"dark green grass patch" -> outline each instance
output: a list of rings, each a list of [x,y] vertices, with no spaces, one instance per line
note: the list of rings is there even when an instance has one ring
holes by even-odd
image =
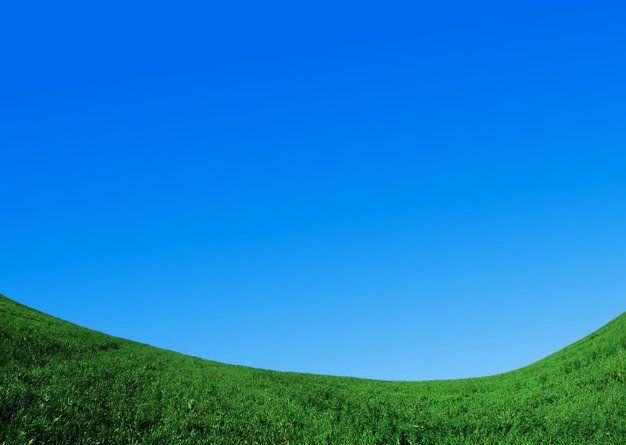
[[[626,313],[584,339],[526,368],[491,377],[459,380],[418,382],[391,382],[269,371],[211,362],[108,336],[59,320],[0,296],[0,444],[401,444],[489,443],[518,444],[626,444]]]

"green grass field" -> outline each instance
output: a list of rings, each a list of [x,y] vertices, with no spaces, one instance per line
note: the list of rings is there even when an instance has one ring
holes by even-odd
[[[490,377],[447,381],[393,382],[270,371],[223,364],[195,358],[102,334],[49,316],[0,296],[0,444],[395,444],[492,443],[521,444],[626,443],[626,313],[584,339],[526,368]]]

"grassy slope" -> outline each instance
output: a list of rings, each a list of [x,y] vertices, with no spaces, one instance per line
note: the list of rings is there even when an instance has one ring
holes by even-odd
[[[528,367],[501,375],[474,379],[424,382],[390,382],[268,371],[211,362],[104,335],[51,317],[0,296],[0,444],[40,443],[89,444],[145,443],[164,444],[187,443],[312,443],[379,444],[448,443],[626,443],[626,313],[584,339]]]

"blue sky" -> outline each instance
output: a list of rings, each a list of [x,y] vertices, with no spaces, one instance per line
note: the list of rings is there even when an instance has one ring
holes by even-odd
[[[575,341],[626,310],[626,78],[624,6],[601,2],[500,2],[384,3],[234,3],[218,6],[196,3],[80,4],[3,5],[0,33],[3,42],[0,99],[0,206],[0,292],[43,311],[104,332],[214,360],[273,369],[388,379],[434,379],[492,374],[525,365]]]

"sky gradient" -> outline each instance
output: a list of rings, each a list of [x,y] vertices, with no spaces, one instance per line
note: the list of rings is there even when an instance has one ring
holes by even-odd
[[[526,365],[584,336],[626,310],[626,46],[625,6],[610,3],[524,2],[519,4],[447,2],[437,6],[409,3],[236,3],[217,7],[191,3],[77,4],[63,3],[2,7],[0,36],[4,42],[0,75],[0,206],[0,292],[27,305],[93,329],[212,360],[272,369],[387,379],[433,379],[487,375]]]

